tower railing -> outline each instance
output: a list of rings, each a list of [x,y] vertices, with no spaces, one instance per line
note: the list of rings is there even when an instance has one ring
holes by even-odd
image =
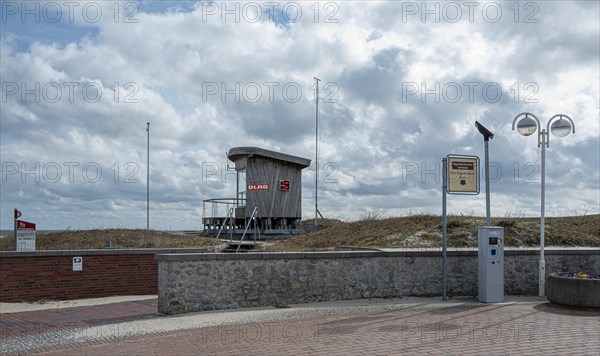
[[[258,215],[258,207],[254,207],[251,216],[248,220],[246,225],[245,230],[241,238],[236,250],[236,253],[239,253],[242,244],[250,226],[252,222]],[[260,230],[257,225],[253,230],[254,239],[254,243],[256,243],[257,237],[257,233],[260,240]]]
[[[208,230],[222,229],[227,221],[229,213],[233,209],[235,213],[235,208],[244,205],[246,200],[239,198],[215,198],[213,199],[203,200],[203,206],[202,223],[206,232],[208,226]],[[231,222],[235,218],[234,213],[232,213],[229,221]]]

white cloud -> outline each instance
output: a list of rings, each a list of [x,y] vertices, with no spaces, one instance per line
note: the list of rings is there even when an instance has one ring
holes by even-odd
[[[523,138],[509,128],[516,113],[533,111],[544,122],[555,113],[566,113],[576,121],[576,134],[560,139],[553,137],[547,153],[547,212],[551,215],[572,214],[591,204],[599,212],[599,49],[598,2],[537,2],[538,9],[521,7],[518,17],[509,3],[497,3],[504,12],[497,23],[482,15],[483,2],[477,6],[471,22],[464,7],[459,22],[449,21],[449,13],[441,12],[437,23],[434,15],[409,14],[409,2],[319,2],[318,22],[312,3],[302,3],[302,17],[291,24],[278,12],[272,22],[264,11],[260,22],[250,22],[242,13],[239,21],[207,13],[207,3],[135,3],[135,23],[124,23],[124,11],[116,15],[109,3],[102,3],[103,17],[93,23],[80,16],[73,22],[24,21],[18,15],[2,22],[1,63],[2,89],[1,126],[3,177],[0,210],[2,226],[11,227],[11,210],[16,206],[43,229],[87,227],[145,227],[146,171],[146,123],[151,122],[150,182],[151,190],[151,226],[164,229],[201,229],[202,199],[233,196],[235,185],[227,169],[225,150],[235,146],[260,146],[314,159],[314,76],[321,78],[320,97],[337,100],[320,104],[320,177],[333,179],[320,184],[320,209],[325,216],[354,220],[370,210],[388,216],[408,211],[440,213],[440,159],[450,153],[483,155],[483,143],[473,124],[477,119],[496,134],[490,145],[490,157],[500,172],[492,187],[492,211],[496,215],[519,213],[535,216],[539,211],[539,152],[534,137]],[[485,197],[451,197],[449,212],[484,215]],[[314,171],[304,170],[304,216],[312,217]],[[22,95],[21,82],[30,91],[39,82],[39,101],[33,93]],[[52,100],[57,86],[62,90],[60,100]],[[494,88],[502,88],[496,101]],[[538,22],[525,23],[526,15]]]

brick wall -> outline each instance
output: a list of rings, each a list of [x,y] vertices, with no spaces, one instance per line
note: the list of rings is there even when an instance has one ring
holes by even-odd
[[[8,252],[0,252],[0,302],[38,301],[43,300],[62,300],[111,296],[157,294],[157,262],[154,254],[161,253],[204,252],[204,250],[194,249],[133,249],[131,250],[90,250],[68,251]],[[83,271],[73,271],[73,257],[83,257]]]

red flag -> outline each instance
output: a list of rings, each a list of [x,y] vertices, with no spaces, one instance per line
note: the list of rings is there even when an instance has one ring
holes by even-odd
[[[15,208],[14,211],[14,219],[17,219],[23,214]]]
[[[36,224],[34,223],[29,222],[21,220],[17,220],[17,230],[26,230],[35,231],[36,229]]]

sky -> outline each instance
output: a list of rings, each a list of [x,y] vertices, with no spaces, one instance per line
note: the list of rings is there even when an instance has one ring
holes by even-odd
[[[303,170],[303,218],[314,218],[316,107],[315,77],[319,78],[318,174],[318,209],[325,217],[351,221],[370,216],[386,217],[442,213],[442,159],[450,154],[478,156],[484,164],[484,143],[474,124],[478,121],[495,134],[489,143],[491,212],[494,217],[535,217],[540,215],[541,152],[535,135],[525,137],[510,129],[514,118],[523,112],[535,114],[544,130],[554,114],[567,114],[575,123],[575,132],[564,137],[552,136],[546,152],[546,216],[569,216],[600,213],[600,6],[598,1],[449,2],[445,1],[295,1],[291,2],[97,1],[1,1],[0,72],[2,85],[0,141],[2,172],[0,194],[0,229],[11,229],[14,207],[23,212],[22,219],[36,223],[38,229],[146,228],[147,122],[150,126],[150,228],[164,230],[202,229],[203,199],[235,197],[235,177],[227,168],[226,150],[239,146],[255,146],[311,159],[311,166]],[[480,195],[448,195],[448,214],[485,216],[485,185],[482,167]]]

